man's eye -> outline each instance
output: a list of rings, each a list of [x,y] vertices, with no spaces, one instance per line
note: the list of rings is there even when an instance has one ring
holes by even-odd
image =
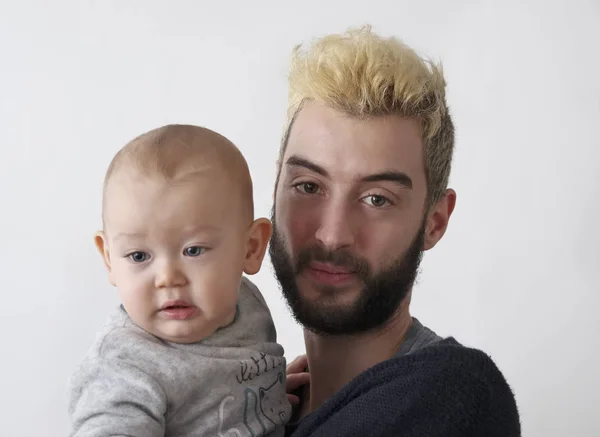
[[[150,257],[147,253],[141,251],[137,251],[129,254],[128,256],[133,262],[137,263],[141,263],[145,261]]]
[[[199,256],[203,253],[205,249],[203,247],[197,246],[192,246],[185,249],[184,252],[186,256],[195,257]]]
[[[377,195],[369,195],[363,199],[366,203],[372,206],[380,208],[386,206],[390,203],[388,199],[383,196]]]
[[[319,187],[316,183],[304,182],[306,183],[302,183],[295,185],[295,188],[303,193],[308,194],[315,194],[319,191]]]

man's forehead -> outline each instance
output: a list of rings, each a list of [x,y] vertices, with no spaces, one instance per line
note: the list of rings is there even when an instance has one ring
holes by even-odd
[[[290,131],[288,142],[281,164],[285,167],[289,164],[290,158],[295,161],[298,157],[318,165],[329,173],[340,171],[353,173],[359,176],[368,176],[369,174],[394,171],[409,174],[413,178],[420,173],[424,173],[423,144],[419,121],[395,116],[380,116],[363,119],[353,117],[320,105],[313,104],[301,109]]]

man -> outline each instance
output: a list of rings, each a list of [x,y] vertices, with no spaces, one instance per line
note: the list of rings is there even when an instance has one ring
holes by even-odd
[[[310,384],[293,400],[299,402],[297,422],[288,425],[288,435],[298,436],[520,436],[520,423],[514,397],[502,374],[485,353],[462,346],[453,338],[442,339],[411,316],[409,309],[412,289],[423,252],[434,247],[444,234],[455,205],[456,193],[447,187],[454,145],[454,126],[445,101],[445,82],[440,68],[425,61],[398,40],[381,38],[368,27],[318,39],[307,52],[296,48],[290,71],[288,124],[281,147],[272,216],[274,227],[269,253],[283,293],[297,321],[303,325],[307,357],[289,365],[288,389],[307,383],[306,363],[310,371]]]

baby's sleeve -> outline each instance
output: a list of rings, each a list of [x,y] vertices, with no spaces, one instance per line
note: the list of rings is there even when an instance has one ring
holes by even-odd
[[[164,437],[165,431],[166,396],[156,380],[130,361],[94,357],[85,361],[71,377],[68,394],[68,410],[71,421],[71,437]]]

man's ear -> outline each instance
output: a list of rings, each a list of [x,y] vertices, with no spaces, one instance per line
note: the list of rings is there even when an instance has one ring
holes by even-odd
[[[254,221],[250,227],[248,233],[247,248],[244,263],[244,271],[246,274],[253,275],[259,272],[265,255],[267,246],[272,232],[272,223],[266,218],[259,218]]]
[[[450,217],[454,210],[456,202],[456,194],[454,190],[448,189],[443,196],[431,209],[428,215],[425,233],[424,246],[424,250],[428,250],[434,247],[445,234],[449,221]]]
[[[110,283],[115,287],[115,282],[113,278],[111,264],[110,255],[108,246],[105,235],[103,231],[97,231],[94,236],[94,241],[96,246],[102,257],[105,266],[107,270]]]

